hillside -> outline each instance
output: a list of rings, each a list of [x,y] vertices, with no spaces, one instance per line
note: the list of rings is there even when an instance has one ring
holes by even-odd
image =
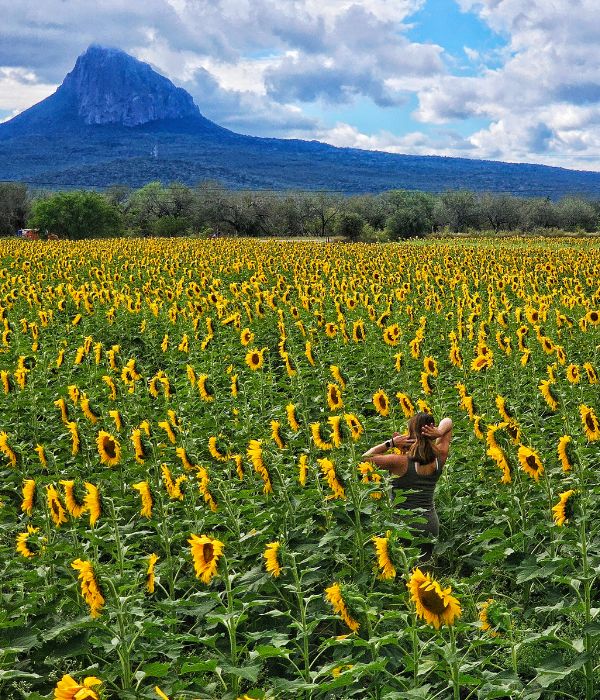
[[[569,193],[600,197],[600,173],[570,170],[536,165],[428,156],[403,155],[336,147],[314,141],[291,140],[245,136],[223,128],[203,116],[190,95],[145,64],[119,50],[92,46],[81,56],[56,93],[0,126],[0,180],[21,180],[48,187],[101,187],[116,183],[140,186],[151,180],[180,181],[190,185],[209,178],[235,188],[339,190],[347,193],[374,192],[397,188],[437,191],[461,188],[557,198]]]

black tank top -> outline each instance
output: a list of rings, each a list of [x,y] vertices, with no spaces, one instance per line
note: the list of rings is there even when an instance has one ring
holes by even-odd
[[[426,510],[434,510],[434,494],[436,485],[442,471],[439,465],[438,459],[436,456],[435,465],[435,469],[432,474],[427,476],[418,474],[416,470],[416,462],[412,458],[408,458],[407,471],[403,476],[394,478],[391,482],[393,491],[393,496],[396,489],[400,489],[414,492],[406,494],[406,499],[399,507],[411,510],[418,508],[422,508]]]

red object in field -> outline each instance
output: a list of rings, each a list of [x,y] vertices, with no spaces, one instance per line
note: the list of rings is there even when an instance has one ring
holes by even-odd
[[[37,229],[23,229],[22,232],[22,238],[23,238],[27,240],[39,240],[39,230]]]

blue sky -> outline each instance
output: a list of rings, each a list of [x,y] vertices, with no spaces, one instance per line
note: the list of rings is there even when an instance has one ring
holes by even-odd
[[[596,0],[373,0],[147,0],[143,3],[115,0],[100,3],[83,0],[0,0],[0,119],[6,119],[51,94],[89,43],[116,46],[147,62],[191,93],[204,115],[233,130],[257,135],[317,139],[337,145],[403,152],[542,163],[600,170],[600,16]]]

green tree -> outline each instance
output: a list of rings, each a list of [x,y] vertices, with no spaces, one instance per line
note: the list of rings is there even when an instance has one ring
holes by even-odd
[[[434,221],[433,215],[435,203],[435,199],[432,195],[422,192],[415,191],[395,190],[386,194],[386,203],[391,212],[386,221],[386,227],[388,235],[391,240],[398,240],[423,235],[432,230]]]
[[[339,236],[351,241],[356,241],[361,237],[365,223],[364,219],[356,212],[349,211],[343,212],[337,214],[334,231],[336,236]]]
[[[78,239],[113,236],[119,235],[122,231],[121,217],[118,208],[110,203],[103,195],[92,191],[74,191],[72,192],[61,192],[34,202],[29,223],[31,227],[71,239]]]
[[[30,208],[30,201],[27,186],[20,183],[0,183],[0,235],[13,235],[19,228],[23,228],[27,219]]]

